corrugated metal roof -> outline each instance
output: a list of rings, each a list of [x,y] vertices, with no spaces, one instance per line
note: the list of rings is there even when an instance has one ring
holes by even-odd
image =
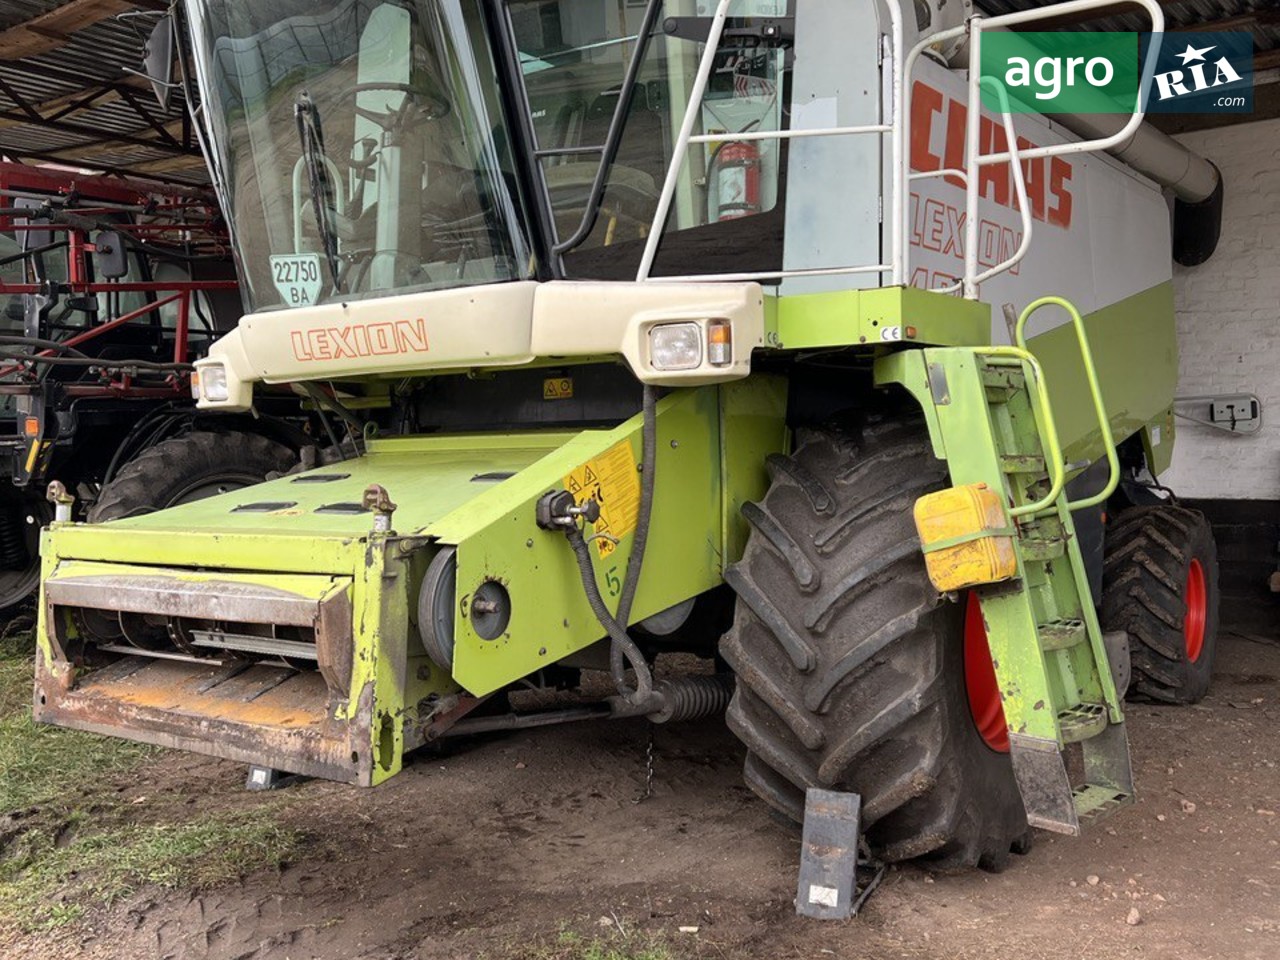
[[[1276,0],[1161,0],[1160,4],[1164,13],[1166,31],[1199,30],[1251,32],[1254,38],[1255,56],[1260,69],[1280,66],[1280,2]],[[1151,25],[1145,13],[1131,6],[1131,11],[1098,18],[1083,19],[1075,26],[1082,30],[1109,31],[1148,31]],[[977,0],[979,6],[992,15],[1050,6],[1049,0]]]
[[[151,17],[138,18],[137,13],[154,13],[165,5],[153,0],[6,0],[0,6],[0,154],[141,173],[189,183],[207,182],[207,174],[185,118],[185,107],[180,91],[174,91],[167,111],[162,111],[147,81],[129,72],[141,67],[143,40],[155,22]]]

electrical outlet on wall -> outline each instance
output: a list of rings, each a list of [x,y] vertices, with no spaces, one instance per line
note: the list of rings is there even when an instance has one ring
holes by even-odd
[[[1253,397],[1231,397],[1212,401],[1211,410],[1211,420],[1217,424],[1231,425],[1233,429],[1246,424],[1251,424],[1259,418],[1259,402]]]
[[[1262,407],[1260,399],[1254,393],[1238,393],[1212,395],[1175,397],[1174,412],[1179,418],[1238,435],[1252,435],[1260,432],[1262,425]]]

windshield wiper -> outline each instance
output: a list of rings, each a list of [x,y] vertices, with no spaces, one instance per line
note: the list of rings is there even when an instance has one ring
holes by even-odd
[[[334,292],[342,294],[337,234],[329,216],[334,204],[334,193],[325,162],[325,152],[319,111],[307,92],[303,90],[295,101],[295,117],[305,165],[313,208]]]

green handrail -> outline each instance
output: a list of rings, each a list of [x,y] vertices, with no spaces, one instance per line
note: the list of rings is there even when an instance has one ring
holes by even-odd
[[[1066,506],[1070,510],[1092,507],[1107,500],[1118,486],[1121,474],[1121,469],[1084,322],[1079,312],[1070,301],[1058,296],[1044,296],[1030,303],[1019,316],[1015,329],[1015,339],[1019,348],[1028,352],[1025,331],[1028,321],[1036,311],[1045,306],[1059,306],[1067,312],[1071,319],[1079,347],[1090,395],[1098,421],[1109,468],[1109,481],[1099,493],[1081,500],[1069,501]],[[1053,427],[1053,444],[1057,445],[1056,427]],[[1044,402],[1048,411],[1048,398],[1045,392]],[[1060,449],[1056,458],[1061,461]]]
[[[1017,517],[1037,514],[1053,506],[1063,491],[1065,484],[1065,471],[1061,446],[1042,367],[1027,345],[1025,329],[1032,314],[1043,306],[1061,306],[1070,315],[1080,349],[1091,399],[1098,418],[1110,472],[1109,481],[1102,491],[1088,498],[1066,502],[1067,509],[1078,509],[1097,505],[1109,498],[1119,484],[1120,467],[1084,323],[1077,309],[1066,299],[1055,296],[1045,296],[1031,303],[1020,314],[1013,333],[1017,346],[992,346],[975,348],[975,353],[1011,362],[1030,370],[1028,381],[1045,449],[1045,463],[1050,481],[1050,490],[1036,502],[1010,508],[1010,517]]]

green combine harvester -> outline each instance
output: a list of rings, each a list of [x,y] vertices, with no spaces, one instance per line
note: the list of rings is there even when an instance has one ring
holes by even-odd
[[[35,705],[38,720],[366,787],[396,776],[410,751],[446,735],[588,718],[706,719],[721,712],[746,747],[745,780],[769,805],[798,820],[811,785],[859,792],[869,844],[879,858],[997,869],[1029,843],[1030,825],[1066,833],[1134,798],[1123,708],[1125,688],[1157,701],[1192,702],[1204,694],[1213,663],[1217,597],[1214,546],[1205,520],[1152,492],[1171,455],[1177,353],[1170,262],[1199,263],[1213,251],[1222,189],[1213,166],[1131,117],[1057,117],[984,111],[965,69],[987,33],[1108,5],[1088,0],[987,18],[960,2],[709,0],[185,0],[181,35],[211,166],[231,227],[248,312],[197,366],[202,410],[252,411],[255,383],[295,383],[330,423],[334,449],[323,464],[203,501],[99,525],[58,521],[45,533]],[[609,678],[613,694],[533,712],[507,710],[507,688],[576,689],[581,670]],[[672,651],[700,653],[715,671],[655,677],[654,658]],[[1163,29],[1156,0],[1133,0],[1137,8]]]

